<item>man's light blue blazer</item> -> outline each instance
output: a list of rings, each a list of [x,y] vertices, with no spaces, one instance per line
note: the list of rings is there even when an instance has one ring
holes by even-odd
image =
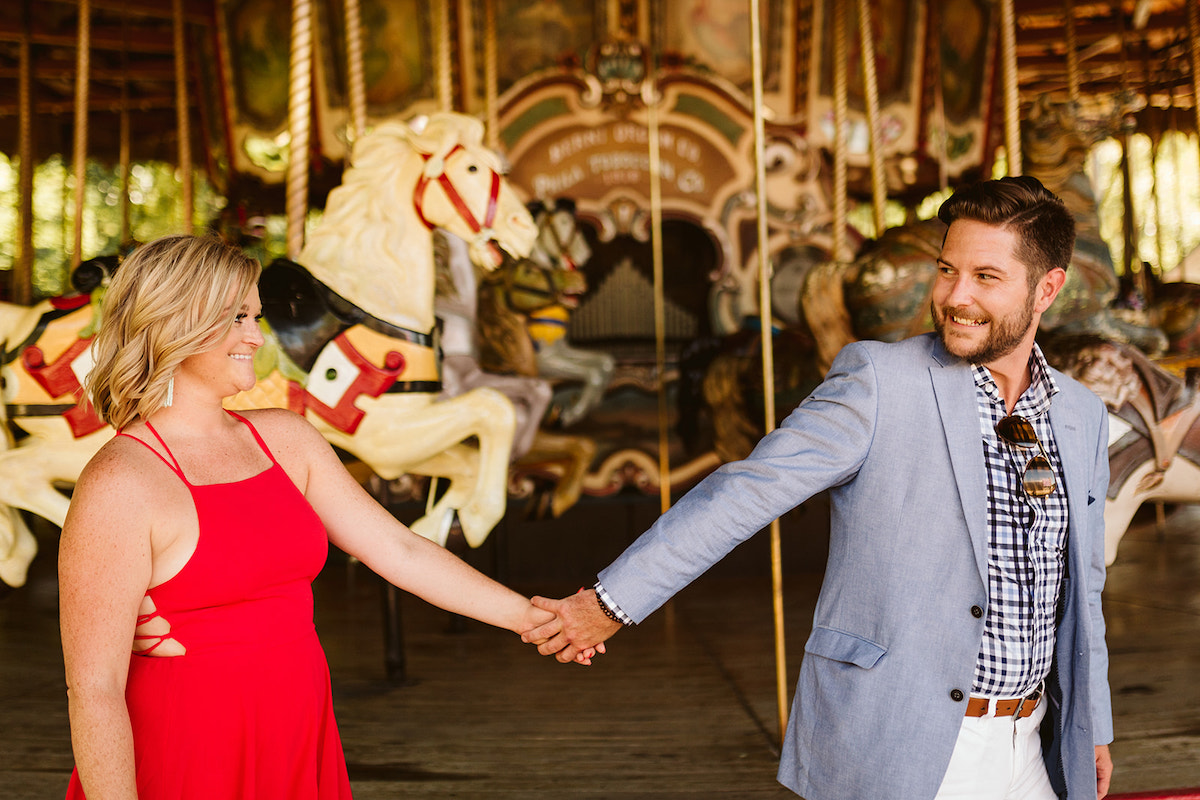
[[[860,342],[845,347],[822,384],[742,461],[726,464],[698,484],[599,576],[613,600],[639,622],[744,540],[819,491],[831,489],[830,553],[801,670],[777,778],[808,800],[933,800],[949,762],[970,692],[988,604],[986,482],[980,419],[970,365],[952,356],[932,333],[898,343]],[[1112,728],[1101,596],[1105,575],[1103,509],[1108,480],[1106,407],[1075,381],[1054,370],[1059,389],[1049,414],[1064,473],[1058,478],[1069,499],[1068,549],[1047,718],[1043,724],[1048,772],[1055,789],[1074,800],[1095,799],[1094,745],[1111,742]]]

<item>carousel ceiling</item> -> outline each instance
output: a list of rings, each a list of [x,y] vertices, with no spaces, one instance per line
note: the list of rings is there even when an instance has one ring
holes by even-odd
[[[293,0],[8,0],[0,5],[0,151],[17,154],[22,127],[27,125],[35,159],[72,151],[77,104],[87,104],[86,152],[93,156],[116,161],[126,141],[130,159],[178,160],[181,127],[188,132],[193,160],[224,189],[242,180],[277,186],[286,149],[289,41]],[[687,70],[704,76],[749,103],[747,0],[565,0],[531,3],[521,0],[362,0],[367,107],[370,120],[431,110],[447,103],[460,110],[483,114],[489,11],[499,46],[494,72],[501,103],[518,95],[531,76],[595,69],[593,55],[604,42],[636,42],[659,53],[664,70]],[[1045,93],[1067,98],[1074,82],[1084,97],[1136,94],[1142,128],[1195,127],[1187,0],[1013,0],[1020,95],[1024,107]],[[872,0],[881,73],[917,86],[934,27],[940,30],[942,59],[962,55],[966,64],[994,72],[999,44],[970,53],[964,43],[999,28],[999,3],[989,0]],[[821,38],[828,0],[763,0],[766,101],[774,122],[805,132],[815,118],[808,108],[820,100],[822,54],[831,48]],[[334,184],[344,149],[348,102],[342,0],[312,0],[315,25],[312,110],[314,183],[319,186],[326,165]],[[1074,64],[1070,58],[1070,19],[1074,18]],[[995,89],[981,103],[1000,107]],[[81,68],[87,76],[86,95],[78,91]],[[950,102],[954,87],[948,83],[939,88]],[[81,27],[86,29],[86,48],[80,51]]]

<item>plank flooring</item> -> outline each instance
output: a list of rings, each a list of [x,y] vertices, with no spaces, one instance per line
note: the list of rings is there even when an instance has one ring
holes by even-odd
[[[365,569],[335,553],[315,585],[318,624],[333,674],[337,712],[356,798],[746,798],[794,798],[774,781],[778,756],[770,593],[766,572],[754,563],[766,555],[761,536],[730,558],[732,565],[705,576],[642,626],[621,633],[594,667],[565,666],[539,656],[510,634],[452,616],[405,595],[402,604],[407,681],[401,686],[384,680],[380,582]],[[1200,784],[1200,508],[1172,511],[1161,535],[1148,515],[1127,535],[1105,592],[1117,732],[1115,792],[1146,792]],[[0,800],[62,797],[72,764],[58,633],[53,532],[41,532],[42,549],[26,586],[0,599]],[[522,591],[562,595],[573,590],[654,518],[652,505],[630,509],[593,505],[558,523],[526,523],[513,514],[489,547],[466,555],[481,568],[506,576]],[[789,557],[785,583],[789,691],[797,673],[821,575]],[[785,550],[821,549],[792,539],[785,528]]]

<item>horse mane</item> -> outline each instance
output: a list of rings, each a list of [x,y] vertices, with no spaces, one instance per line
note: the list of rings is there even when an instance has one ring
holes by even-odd
[[[421,173],[441,174],[445,157],[457,144],[474,145],[482,143],[483,124],[474,118],[451,114],[434,114],[420,132],[403,122],[385,122],[376,126],[353,146],[352,163],[345,171],[342,184],[330,192],[321,223],[310,233],[298,258],[319,280],[375,316],[393,321],[398,311],[426,301],[432,310],[432,279],[412,266],[428,260],[430,273],[433,269],[430,233],[418,218],[413,203],[413,192]]]

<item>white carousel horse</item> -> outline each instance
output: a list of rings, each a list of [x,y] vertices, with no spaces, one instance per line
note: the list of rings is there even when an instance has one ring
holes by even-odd
[[[555,201],[535,201],[529,205],[539,232],[530,258],[503,266],[487,281],[480,325],[490,349],[482,354],[485,367],[497,372],[511,372],[582,384],[558,414],[558,422],[566,428],[585,418],[603,399],[615,370],[615,361],[610,354],[572,347],[565,337],[569,320],[587,286],[580,268],[591,256],[591,250],[577,224],[574,201],[563,199]],[[514,322],[519,316],[521,325]]]
[[[524,468],[534,465],[554,475],[555,487],[550,499],[550,512],[556,518],[578,501],[587,472],[596,451],[595,442],[585,437],[552,434],[539,428],[553,395],[547,380],[516,374],[502,374],[483,370],[478,362],[477,329],[477,278],[463,239],[440,231],[434,238],[440,279],[434,310],[442,321],[443,396],[453,397],[476,387],[490,387],[502,393],[512,402],[516,412],[516,428],[511,457]],[[513,472],[518,485],[511,488],[521,494],[530,494],[533,490]]]
[[[260,377],[258,387],[229,401],[232,408],[284,406],[305,414],[333,444],[354,455],[386,480],[410,473],[449,478],[449,489],[412,529],[442,543],[456,513],[468,544],[478,547],[503,514],[515,412],[498,392],[483,388],[437,403],[440,386],[433,332],[434,272],[432,230],[442,226],[469,241],[471,256],[488,269],[503,259],[497,245],[517,255],[527,254],[537,233],[529,214],[501,176],[499,159],[482,145],[482,123],[458,114],[435,114],[420,133],[401,123],[384,123],[358,142],[342,185],[331,192],[322,224],[313,232],[299,258],[306,269],[284,263],[264,270],[261,292],[270,329],[256,361]],[[114,433],[79,402],[93,326],[91,305],[83,299],[46,301],[34,307],[0,306],[0,340],[3,344],[4,398],[8,419],[28,435],[0,454],[0,577],[11,585],[21,585],[35,547],[13,509],[24,508],[61,526],[69,503],[54,483],[73,483],[88,460]]]

